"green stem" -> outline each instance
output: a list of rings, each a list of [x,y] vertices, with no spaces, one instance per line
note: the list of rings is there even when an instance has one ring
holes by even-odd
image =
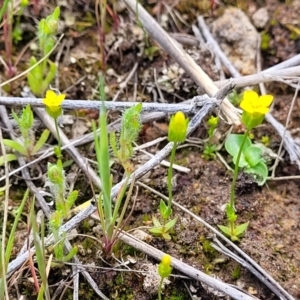
[[[170,161],[170,165],[168,171],[168,196],[169,194],[168,203],[168,208],[171,209],[172,201],[172,183],[173,165],[174,163],[176,150],[177,146],[177,142],[174,142],[174,143],[171,154]]]
[[[54,118],[56,131],[57,133],[58,146],[59,152],[58,158],[61,158],[61,141],[59,129],[58,124],[57,118]]]
[[[164,278],[161,278],[160,283],[158,289],[158,299],[161,300],[162,286],[162,285]]]
[[[234,209],[235,191],[235,187],[238,174],[239,168],[239,163],[243,149],[244,146],[246,141],[249,134],[249,130],[247,129],[244,135],[244,138],[241,145],[238,153],[237,158],[235,165],[233,180],[232,182],[230,196],[230,206],[233,210]]]

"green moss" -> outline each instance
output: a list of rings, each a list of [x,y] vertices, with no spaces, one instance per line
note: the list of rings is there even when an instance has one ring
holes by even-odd
[[[262,33],[261,31],[261,49],[264,50],[268,50],[269,48],[270,40],[271,40],[270,36],[267,32],[263,31]]]
[[[231,276],[232,274],[232,279],[235,280],[239,279],[241,275],[241,269],[240,265],[236,265],[233,270]]]

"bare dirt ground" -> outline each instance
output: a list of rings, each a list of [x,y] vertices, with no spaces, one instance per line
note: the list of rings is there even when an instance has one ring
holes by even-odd
[[[238,246],[252,258],[296,299],[300,299],[300,206],[299,202],[300,188],[300,179],[270,180],[261,188],[248,175],[240,173],[236,189],[237,197],[236,207],[240,223],[250,221],[248,229]],[[197,94],[197,86],[186,72],[166,53],[138,26],[123,6],[119,5],[115,16],[108,14],[106,36],[107,63],[105,79],[107,88],[107,98],[112,100],[118,92],[118,100],[144,102],[163,101],[173,103],[192,98]],[[268,14],[267,22],[257,29],[262,38],[262,69],[266,69],[298,54],[300,50],[300,1],[224,1],[220,3],[213,1],[157,1],[140,1],[148,11],[169,33],[186,38],[183,47],[213,80],[220,80],[220,69],[216,66],[212,49],[196,42],[191,26],[196,24],[198,15],[203,15],[210,26],[231,6],[238,8],[253,21],[253,15],[262,7]],[[34,50],[23,47],[35,37],[33,20],[42,18],[57,5],[61,5],[61,31],[66,35],[53,57],[59,64],[59,68],[56,87],[67,94],[67,99],[97,99],[98,72],[101,67],[99,48],[99,29],[95,21],[95,2],[78,0],[47,4],[32,20],[33,8],[31,4],[20,20],[24,28],[22,41],[13,47],[12,60],[17,61],[16,72],[25,71],[30,56]],[[260,299],[278,299],[275,295],[257,278],[232,259],[218,252],[210,246],[213,236],[209,230],[179,209],[174,208],[179,220],[173,232],[171,242],[156,237],[148,241],[151,245],[210,275],[237,286]],[[208,161],[202,158],[202,145],[190,145],[177,151],[176,164],[191,169],[189,173],[175,172],[174,200],[199,216],[214,227],[225,223],[224,206],[228,202],[232,175],[219,159]],[[146,264],[156,265],[157,261],[141,252],[121,242],[116,243],[114,254],[119,261],[126,261],[131,271],[117,271],[117,262],[114,258],[102,259],[100,253],[101,245],[87,236],[101,237],[97,221],[88,218],[76,231],[86,235],[76,237],[72,242],[80,247],[78,256],[82,263],[115,269],[103,270],[89,269],[91,275],[103,293],[110,299],[157,299],[157,294],[145,288],[145,273],[140,274],[134,271],[150,272]],[[164,299],[221,299],[225,297],[197,281],[173,276],[164,291]],[[158,215],[159,197],[144,189],[140,189],[134,211],[126,230],[151,225],[151,215]],[[281,124],[285,124],[295,89],[283,83],[273,82],[266,84],[267,92],[275,96],[272,114]],[[72,121],[72,125],[65,124],[64,131],[71,140],[92,130],[90,119],[97,119],[98,115],[94,110],[65,111]],[[36,299],[36,291],[30,279],[30,273],[26,264],[16,285],[11,287],[11,299],[19,299],[17,295],[23,295],[28,299]],[[168,117],[151,123],[145,124],[139,138],[139,145],[167,134]],[[159,166],[140,180],[161,193],[167,195],[167,168]],[[253,131],[254,141],[260,141],[263,136],[269,136],[269,148],[276,154],[282,140],[271,125],[266,123]],[[48,276],[52,295],[62,283],[66,286],[72,282],[69,266],[53,268]],[[300,175],[299,167],[291,163],[287,152],[283,154],[276,171],[276,177]],[[26,185],[22,178],[12,176],[11,208],[17,207]],[[74,186],[80,191],[78,205],[91,198],[92,194],[87,179],[81,172]],[[300,100],[298,96],[287,129],[291,131],[293,138],[299,138],[299,119]],[[85,280],[80,278],[79,299],[94,299],[98,297]],[[18,253],[27,234],[26,216],[18,228],[14,255]],[[27,83],[24,78],[11,83],[6,92],[10,96],[18,96]],[[221,144],[230,126],[222,119],[216,137]],[[207,138],[207,127],[204,123],[191,137],[199,141]],[[125,88],[120,91],[120,83],[124,81],[137,62],[137,69]],[[93,158],[94,154],[90,145],[79,147],[80,152],[85,156]],[[66,289],[54,299],[72,299],[72,289]],[[122,169],[114,164],[114,184],[122,178]],[[153,154],[164,146],[165,141],[146,150]],[[241,75],[250,74],[249,67],[257,71],[255,59]],[[136,152],[134,161],[138,167],[144,157]],[[3,38],[0,42],[0,55],[6,57]],[[44,174],[47,167],[47,161],[43,161],[38,164]],[[75,165],[66,168],[66,174],[77,172]],[[222,148],[219,153],[231,164],[226,151]],[[119,113],[110,113],[111,122],[119,117]],[[43,178],[34,183],[44,189]],[[2,82],[8,75],[1,66]],[[233,132],[241,132],[242,128],[233,128]],[[183,275],[174,270],[173,275]],[[236,27],[241,26],[236,19]]]

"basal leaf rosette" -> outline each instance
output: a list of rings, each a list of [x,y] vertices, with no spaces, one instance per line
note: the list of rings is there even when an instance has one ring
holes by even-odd
[[[243,112],[242,117],[242,121],[245,126],[248,130],[250,130],[256,127],[262,123],[266,114],[269,112],[269,106],[270,106],[272,102],[274,97],[271,95],[264,95],[260,96],[255,92],[250,90],[244,92],[243,99],[240,104],[241,109],[242,108]]]

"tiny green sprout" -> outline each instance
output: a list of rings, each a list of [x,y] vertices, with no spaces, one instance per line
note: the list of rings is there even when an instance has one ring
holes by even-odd
[[[218,146],[213,144],[212,141],[213,136],[216,129],[218,125],[219,119],[219,117],[217,117],[211,116],[207,122],[208,128],[208,134],[209,136],[207,141],[204,145],[204,147],[202,157],[207,160],[214,159],[215,159],[216,155],[217,154],[215,154],[218,149]]]
[[[21,133],[21,137],[17,140],[3,139],[4,145],[12,149],[29,158],[43,147],[47,140],[50,134],[50,131],[46,129],[43,131],[39,139],[35,142],[35,136],[32,130],[33,123],[34,119],[33,112],[28,104],[22,111],[19,116],[12,110],[12,115],[17,124],[19,128]],[[2,157],[0,157],[0,165],[3,165],[2,161]],[[10,159],[12,159],[11,155]]]
[[[170,231],[175,225],[177,221],[177,217],[171,220],[165,224],[161,224],[157,218],[153,216],[152,219],[154,227],[149,229],[149,231],[155,235],[161,236],[162,237],[167,241],[171,240]]]
[[[167,223],[168,218],[172,215],[172,202],[173,198],[172,191],[172,182],[173,166],[175,158],[175,155],[178,143],[184,142],[185,138],[186,138],[189,121],[181,111],[178,111],[175,115],[171,117],[168,134],[168,140],[174,143],[173,146],[170,158],[170,165],[168,171],[168,205],[162,199],[160,202],[160,213],[162,217],[163,221],[163,225],[161,225],[159,221],[154,217],[153,218],[154,228],[150,229],[150,232],[162,235],[166,240],[170,240],[171,238],[168,231],[176,225],[177,217]]]
[[[273,100],[273,95],[267,95],[259,96],[255,91],[244,91],[242,102],[241,100],[240,106],[243,111],[242,118],[242,122],[246,129],[246,133],[242,135],[238,134],[231,134],[226,138],[225,147],[227,151],[233,158],[233,162],[235,165],[230,194],[230,201],[226,207],[226,213],[228,225],[226,226],[218,225],[219,229],[226,235],[230,237],[232,241],[239,241],[240,237],[244,234],[250,222],[247,222],[236,226],[237,215],[235,209],[235,187],[238,174],[239,168],[243,168],[245,172],[253,174],[254,177],[260,186],[264,184],[268,175],[268,169],[262,156],[262,150],[259,146],[253,145],[250,138],[249,139],[250,130],[260,125],[263,121],[265,116],[269,111],[269,107]]]
[[[110,143],[113,150],[114,154],[118,160],[125,170],[127,174],[132,174],[133,167],[130,161],[133,154],[133,144],[137,139],[142,126],[140,115],[142,108],[142,104],[140,103],[131,107],[124,112],[122,118],[121,127],[121,131],[120,136],[118,142],[116,136],[116,135],[113,131],[110,135]]]
[[[162,259],[158,267],[158,273],[161,278],[161,279],[158,290],[158,296],[159,300],[161,300],[162,288],[163,282],[165,278],[169,277],[172,271],[171,262],[171,256],[167,254],[165,254],[162,258]]]
[[[23,137],[29,134],[28,133],[28,132],[31,128],[33,124],[34,119],[32,110],[31,109],[29,103],[23,110],[20,116],[18,116],[13,110],[12,113],[14,119],[17,123],[20,129],[23,136]]]

